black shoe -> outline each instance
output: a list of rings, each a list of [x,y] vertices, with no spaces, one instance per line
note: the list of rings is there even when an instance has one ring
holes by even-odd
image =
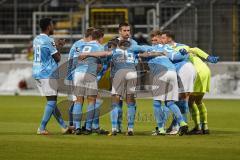
[[[210,133],[209,129],[204,130],[203,128],[202,133],[205,134],[210,134]]]
[[[79,135],[83,134],[82,130],[79,128],[78,127],[75,131],[76,136],[77,135]]]
[[[92,134],[92,130],[87,130],[87,129],[84,131],[83,132],[84,135],[88,135]]]
[[[188,126],[186,125],[184,126],[182,126],[179,128],[178,135],[181,136],[188,133]]]
[[[117,131],[112,131],[112,132],[107,135],[109,136],[116,136],[117,135]]]
[[[203,131],[197,128],[194,128],[186,134],[191,135],[199,135],[203,134]]]
[[[125,134],[128,136],[133,136],[134,135],[133,131],[129,131]]]
[[[96,133],[100,135],[108,135],[109,133],[109,131],[103,129],[97,128],[98,129],[94,129],[93,128],[92,133]]]
[[[86,131],[86,121],[82,127],[82,131]]]
[[[172,130],[172,126],[169,126],[169,128],[167,128],[166,133],[170,133]]]

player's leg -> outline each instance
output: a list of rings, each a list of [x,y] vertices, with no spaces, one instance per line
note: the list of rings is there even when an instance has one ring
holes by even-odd
[[[163,108],[160,100],[155,100],[153,101],[154,115],[157,125],[156,131],[154,131],[152,135],[160,135],[165,134],[164,124],[165,126],[164,122],[166,118],[165,117],[166,115],[164,114],[166,114],[163,109],[166,108],[168,108],[164,106]]]
[[[195,96],[195,102],[198,108],[200,116],[200,120],[201,128],[204,134],[209,134],[208,124],[207,117],[207,109],[205,105],[202,100],[203,100],[204,94],[205,93],[199,93],[199,94]]]
[[[84,97],[86,89],[84,84],[84,80],[86,75],[85,73],[77,72],[74,73],[73,84],[73,93],[75,97],[72,98],[75,98],[74,103],[72,111],[73,120],[73,124],[75,128],[75,134],[78,135],[82,134],[81,124],[82,116],[82,109],[84,101]]]
[[[189,108],[188,103],[189,97],[191,92],[193,92],[194,81],[196,76],[196,71],[192,63],[188,62],[189,63],[186,63],[182,66],[180,68],[177,73],[178,75],[179,96],[179,101],[176,102],[176,103],[180,110],[183,116],[185,122],[187,123],[188,121]],[[177,129],[178,127],[178,123],[177,125],[176,120],[175,117],[171,125],[173,129]]]
[[[153,91],[153,95],[155,100],[160,100],[165,102],[165,106],[170,110],[172,111],[174,116],[175,116],[178,124],[179,122],[181,126],[186,126],[187,124],[183,121],[181,113],[179,109],[174,102],[178,100],[178,88],[176,72],[172,71],[168,71],[164,74],[161,74],[154,76],[153,81],[153,85],[156,86],[162,86]],[[158,113],[155,118],[157,119],[159,115],[159,121],[160,121],[165,118],[161,118]],[[162,132],[163,135],[166,132],[160,131],[164,129],[162,127],[156,132]],[[158,104],[158,108],[160,106],[159,102],[157,103],[155,101],[155,109],[157,108],[157,104]]]
[[[95,115],[98,116],[98,117],[94,117],[95,113],[96,100],[98,92],[98,90],[97,77],[90,74],[86,74],[85,81],[89,83],[85,83],[86,90],[85,95],[87,96],[88,102],[86,123],[86,127],[85,134],[87,135],[92,133],[93,119],[95,118],[99,118],[99,115],[100,114]]]
[[[94,117],[95,112],[95,108],[96,100],[97,95],[90,95],[86,98],[88,99],[87,114],[86,117],[87,115],[86,120],[86,129],[84,133],[86,135],[91,134],[92,132],[92,125]]]
[[[199,110],[196,104],[195,103],[195,94],[192,93],[189,98],[189,107],[192,118],[192,119],[194,122],[194,127],[190,132],[189,130],[189,134],[202,134],[200,122],[200,115]]]
[[[38,130],[38,134],[48,134],[47,129],[46,131],[46,126],[49,121],[54,110],[56,106],[57,100],[57,96],[46,96],[47,101],[44,112],[40,125],[40,126]]]
[[[136,112],[136,102],[134,96],[134,94],[127,94],[127,100],[128,112],[127,116],[128,122],[128,129],[127,134],[128,136],[132,136],[133,135],[134,125],[135,118]]]
[[[120,96],[116,94],[113,94],[112,97],[112,109],[110,114],[111,116],[112,131],[112,135],[116,135],[117,134],[118,120],[119,114],[120,104],[119,106],[120,100]]]
[[[93,122],[92,128],[95,130],[99,128],[100,128],[99,123],[100,109],[101,106],[103,102],[102,101],[99,96],[96,100],[95,109],[94,117]]]
[[[116,135],[118,130],[119,122],[120,118],[121,118],[119,114],[120,113],[122,112],[122,103],[120,99],[121,99],[124,93],[125,78],[124,77],[125,72],[122,70],[118,70],[115,74],[113,78],[112,79],[112,92],[111,90],[112,96],[112,110],[110,114],[111,116],[112,129],[112,133],[109,135]]]
[[[189,110],[188,101],[190,93],[180,93],[179,96],[179,101],[176,102],[177,107],[178,106],[180,110],[182,115],[185,122],[188,123],[188,116]],[[173,120],[170,126],[167,130],[167,134],[168,133],[172,135],[177,134],[179,129],[179,123],[178,125],[177,120],[175,116],[173,116]]]
[[[56,108],[57,100],[57,94],[58,84],[56,79],[42,79],[37,81],[37,85],[40,90],[42,94],[46,96],[47,102],[44,112],[40,126],[40,127],[38,130],[37,134],[48,134],[48,132],[46,130],[46,126],[51,117],[52,114],[55,114],[54,115],[61,127],[63,133],[67,133],[69,130],[69,129],[62,118],[58,109],[56,111],[58,112],[54,112]]]
[[[122,107],[123,109],[123,101],[122,97],[120,97],[118,111],[118,118],[117,125],[118,123],[117,129],[117,133],[121,133],[122,131],[122,126],[123,112]]]
[[[167,80],[166,91],[165,104],[173,113],[174,117],[176,117],[177,122],[180,126],[178,133],[180,135],[186,134],[188,130],[188,127],[186,122],[185,122],[180,110],[176,104],[175,103],[176,100],[177,102],[179,97],[178,92],[178,87],[177,76],[176,72],[172,71],[168,71],[166,74]]]
[[[75,134],[78,135],[82,134],[81,126],[82,112],[82,108],[84,101],[84,97],[82,96],[77,96],[77,100],[74,103],[72,112],[73,118],[73,122],[75,130]]]
[[[126,96],[126,100],[128,108],[128,112],[127,116],[128,122],[128,129],[127,134],[128,136],[132,136],[133,135],[134,125],[135,118],[136,112],[136,107],[135,94],[137,82],[137,72],[134,70],[128,69],[130,70],[126,70],[125,83],[125,90],[127,95]]]
[[[109,134],[109,131],[105,130],[101,128],[100,127],[99,119],[100,117],[100,112],[101,106],[103,102],[103,100],[98,96],[96,100],[94,115],[92,125],[92,133],[95,133],[101,135],[105,135]]]
[[[180,68],[178,72],[178,76],[180,81],[179,82],[183,85],[179,85],[179,100],[177,103],[183,116],[186,123],[188,122],[189,107],[188,104],[190,93],[194,92],[193,91],[195,78],[196,78],[196,70],[191,62],[187,62]]]
[[[68,111],[69,125],[69,127],[74,129],[75,128],[73,122],[73,111],[74,103],[77,99],[77,97],[71,94],[74,92],[71,90],[70,96],[69,94],[68,97],[69,102],[70,100],[70,105]],[[71,87],[73,87],[72,85]]]

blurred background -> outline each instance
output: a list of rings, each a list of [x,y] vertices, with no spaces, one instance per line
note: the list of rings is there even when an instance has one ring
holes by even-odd
[[[131,23],[133,30],[133,36],[139,44],[149,44],[149,32],[154,29],[173,29],[176,35],[176,41],[187,44],[191,46],[196,46],[213,55],[220,56],[221,62],[213,65],[209,64],[212,71],[212,88],[209,98],[223,97],[240,98],[240,65],[239,36],[240,30],[239,17],[240,0],[33,0],[0,0],[0,94],[38,94],[35,88],[35,84],[31,77],[32,53],[32,39],[41,32],[38,27],[39,20],[44,17],[50,17],[54,19],[56,28],[54,38],[66,38],[67,44],[62,53],[67,55],[72,43],[81,38],[83,32],[90,26],[105,28],[105,42],[117,34],[118,23],[125,21]]]

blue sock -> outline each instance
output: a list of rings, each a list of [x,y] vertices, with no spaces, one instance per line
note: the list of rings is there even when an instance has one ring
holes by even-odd
[[[86,126],[86,130],[92,130],[92,125],[95,112],[95,104],[89,104],[87,108],[87,113]]]
[[[73,123],[76,129],[81,128],[81,122],[82,108],[82,104],[78,102],[75,102],[74,104],[72,114],[73,112],[72,116],[73,114]]]
[[[177,102],[177,104],[183,116],[184,121],[187,123],[188,121],[187,114],[188,116],[189,110],[188,101],[184,100],[181,100]]]
[[[153,104],[154,110],[154,114],[155,118],[158,128],[163,128],[163,124],[164,116],[165,116],[163,110],[161,106],[161,101],[157,100],[154,100]]]
[[[69,108],[69,113],[68,111],[69,115],[69,126],[73,126],[73,111],[74,103],[72,103],[72,104]]]
[[[172,128],[178,126],[178,123],[176,118],[173,114],[173,119],[171,123],[170,128]]]
[[[93,122],[92,127],[94,129],[98,129],[99,127],[99,121],[100,109],[102,102],[102,100],[98,99],[96,99],[95,110]]]
[[[112,106],[111,117],[112,129],[116,130],[117,129],[118,121],[118,112],[119,104],[117,103],[113,103]]]
[[[117,127],[120,131],[122,128],[122,112],[123,114],[122,108],[123,104],[123,100],[120,100],[118,107],[118,116],[117,125],[118,125]]]
[[[46,128],[46,126],[51,117],[52,114],[54,109],[56,106],[56,101],[47,101],[47,103],[45,107],[44,116],[43,114],[42,120],[40,124],[40,130],[45,130]]]
[[[134,124],[136,111],[136,104],[134,103],[129,103],[128,106],[128,129],[133,129],[134,128]]]
[[[181,113],[179,108],[178,107],[174,102],[175,101],[167,101],[165,104],[173,113],[177,120],[177,123],[181,124],[179,125],[181,126],[184,121]]]
[[[53,112],[53,114],[55,118],[62,128],[67,128],[67,126],[64,121],[59,110],[57,106],[56,106]]]
[[[162,107],[162,108],[164,115],[163,120],[162,124],[163,122],[163,126],[164,128],[166,124],[169,116],[169,111],[170,113],[168,106],[167,108],[164,104]]]

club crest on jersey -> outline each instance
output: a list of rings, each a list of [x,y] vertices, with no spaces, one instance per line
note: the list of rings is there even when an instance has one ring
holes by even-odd
[[[56,47],[56,46],[55,42],[51,42],[52,46]]]
[[[80,52],[80,48],[78,46],[77,48],[76,46],[75,51],[79,53]]]

